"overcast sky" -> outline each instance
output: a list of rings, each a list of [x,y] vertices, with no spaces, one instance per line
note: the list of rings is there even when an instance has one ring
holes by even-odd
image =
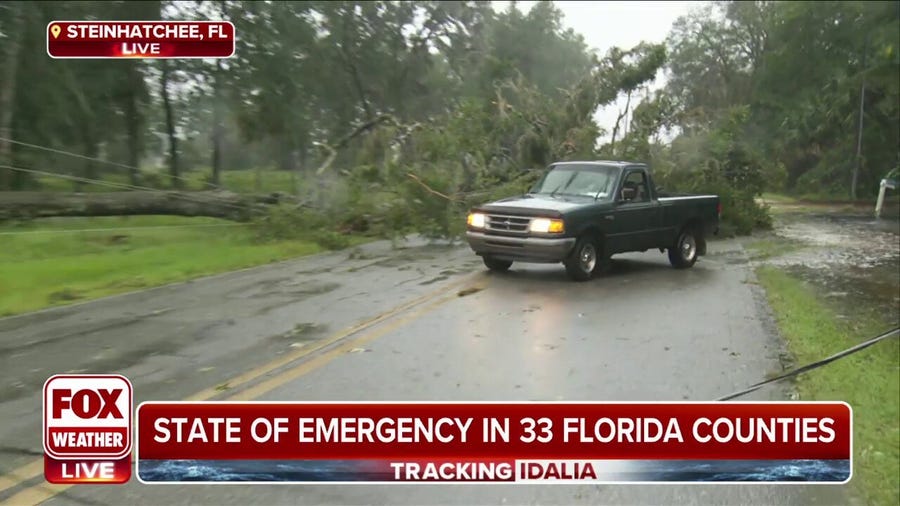
[[[688,13],[691,8],[701,6],[704,2],[670,1],[555,1],[554,3],[564,14],[564,26],[582,34],[588,46],[603,55],[609,48],[616,46],[626,49],[633,47],[642,41],[657,43],[664,41],[674,21],[679,17]],[[625,97],[620,97],[618,102],[600,110],[595,117],[600,126],[611,133],[619,110],[625,107]],[[516,3],[519,9],[526,12],[537,2],[533,1],[521,1]],[[507,8],[509,1],[495,1],[494,5],[495,9],[502,10]],[[657,87],[664,83],[660,74],[653,86]],[[636,103],[633,97],[632,106]]]

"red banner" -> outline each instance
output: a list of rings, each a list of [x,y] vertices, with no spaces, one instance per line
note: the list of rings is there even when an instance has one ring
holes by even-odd
[[[44,476],[49,483],[60,484],[120,484],[127,483],[131,477],[132,463],[130,455],[122,459],[104,460],[100,459],[78,460],[60,460],[44,455]]]
[[[308,459],[700,459],[849,459],[851,454],[852,414],[849,405],[840,402],[720,403],[304,403],[145,402],[137,410],[138,459],[219,459],[223,460]]]
[[[107,21],[52,21],[47,26],[47,52],[53,58],[226,58],[233,55],[235,47],[235,31],[233,23],[222,21],[141,21],[129,22]]]

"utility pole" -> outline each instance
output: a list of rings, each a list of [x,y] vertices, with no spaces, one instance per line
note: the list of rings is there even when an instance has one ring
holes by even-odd
[[[862,156],[863,125],[864,123],[864,104],[866,85],[867,54],[869,35],[867,31],[865,38],[862,65],[862,80],[860,94],[859,110],[858,133],[856,156],[854,168],[852,175],[851,188],[851,199],[855,200],[857,197],[857,188],[858,176],[861,164]]]

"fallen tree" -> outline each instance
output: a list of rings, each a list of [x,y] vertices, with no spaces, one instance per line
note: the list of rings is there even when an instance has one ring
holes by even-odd
[[[0,192],[0,219],[27,219],[49,217],[74,217],[148,215],[200,216],[220,218],[236,221],[247,221],[266,210],[267,206],[294,199],[288,196],[277,193],[262,195],[245,195],[222,191],[176,192],[168,191],[125,191],[102,193],[16,192]]]

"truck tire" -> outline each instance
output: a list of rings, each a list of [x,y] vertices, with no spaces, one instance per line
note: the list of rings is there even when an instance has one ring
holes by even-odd
[[[671,265],[677,269],[683,269],[692,267],[696,263],[698,256],[698,246],[699,240],[696,231],[693,227],[685,227],[679,235],[675,244],[668,249],[668,255]]]
[[[575,281],[586,281],[591,279],[601,262],[599,249],[596,241],[592,236],[586,235],[582,235],[577,241],[572,251],[567,259],[563,262],[570,278]]]
[[[490,256],[483,256],[482,258],[485,265],[489,270],[497,272],[504,272],[508,270],[511,266],[513,262],[511,261],[498,260]]]

